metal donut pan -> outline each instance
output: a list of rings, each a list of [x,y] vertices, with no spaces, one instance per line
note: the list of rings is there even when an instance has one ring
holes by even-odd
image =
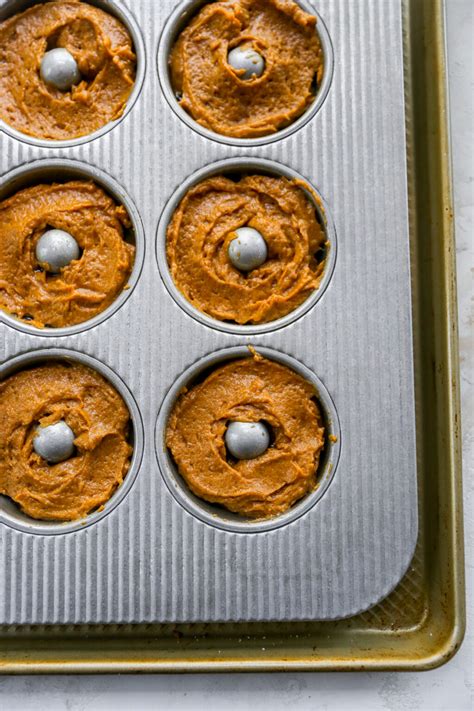
[[[59,352],[93,363],[120,388],[132,410],[137,451],[130,476],[99,516],[81,525],[47,531],[16,519],[11,502],[0,500],[0,672],[429,668],[449,658],[461,642],[463,629],[462,533],[459,529],[460,503],[457,387],[450,387],[457,374],[452,223],[446,124],[442,1],[303,0],[300,4],[318,13],[328,72],[314,106],[292,126],[264,140],[232,141],[204,131],[172,104],[164,54],[171,40],[170,30],[192,3],[98,0],[94,3],[123,17],[132,32],[138,54],[139,81],[123,118],[89,137],[67,142],[40,142],[0,125],[0,192],[4,194],[31,169],[35,181],[55,172],[91,175],[128,208],[133,221],[138,255],[130,291],[95,321],[59,332],[23,327],[9,317],[0,318],[2,370],[8,373],[18,358],[56,357]],[[158,451],[172,387],[204,362],[244,351],[249,345],[310,375],[337,434],[330,475],[318,495],[275,525],[257,527],[227,520],[220,523],[196,501],[191,501]],[[223,328],[185,308],[167,280],[159,239],[181,188],[198,176],[222,170],[227,163],[303,177],[322,197],[325,224],[334,246],[321,291],[295,315],[262,328]],[[0,0],[0,19],[26,6],[18,1]],[[428,160],[435,161],[429,191],[426,182]],[[437,78],[428,91],[424,75]]]

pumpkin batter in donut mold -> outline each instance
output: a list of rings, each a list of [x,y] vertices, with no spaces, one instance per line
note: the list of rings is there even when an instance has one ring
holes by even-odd
[[[129,470],[132,448],[128,441],[130,418],[127,406],[117,391],[102,375],[82,364],[52,361],[15,373],[0,383],[0,493],[13,499],[28,516],[42,520],[73,521],[84,517],[105,504],[123,480]],[[36,450],[42,451],[35,443],[39,430],[63,422],[74,435],[74,450],[71,456],[57,463],[47,462]]]
[[[171,413],[166,430],[166,442],[179,472],[195,495],[209,502],[218,504],[247,518],[264,519],[282,514],[303,497],[316,488],[319,462],[325,441],[325,429],[314,386],[288,367],[256,354],[252,357],[235,360],[214,369],[204,380],[181,393]],[[259,456],[237,460],[231,456],[226,447],[226,433],[231,422],[263,423],[272,434],[270,446]]]
[[[325,232],[319,221],[315,204],[318,199],[313,193],[311,200],[308,194],[309,187],[298,180],[283,176],[247,175],[236,181],[222,175],[206,178],[188,191],[176,209],[167,230],[167,257],[169,269],[176,286],[194,307],[218,320],[244,324],[260,324],[273,321],[292,312],[318,288],[324,273],[328,245]],[[245,271],[237,267],[244,254],[237,249],[234,257],[231,246],[242,228],[256,232],[263,237],[266,247],[255,268]]]
[[[136,62],[132,40],[128,31],[119,19],[101,9],[78,0],[55,0],[51,2],[40,3],[0,23],[0,118],[16,130],[33,137],[50,140],[67,140],[91,134],[122,115],[135,82]],[[64,87],[60,81],[61,69],[53,66],[52,75],[56,77],[56,84],[46,82],[51,68],[42,63],[46,54],[59,49],[73,65],[70,81]],[[64,71],[64,56],[61,61]]]
[[[25,320],[35,327],[67,327],[87,321],[106,309],[117,297],[127,284],[134,263],[135,247],[124,240],[125,232],[132,224],[124,206],[118,204],[100,187],[92,181],[73,180],[68,182],[55,184],[42,184],[22,190],[0,203],[0,308],[9,314]],[[38,248],[41,238],[53,230],[60,230],[67,233],[77,244],[78,256],[61,269],[51,271],[39,258],[40,252]]]
[[[239,0],[223,2],[210,2],[203,7],[179,35],[170,54],[171,83],[182,108],[204,127],[224,136],[239,138],[255,138],[270,135],[291,124],[308,109],[313,102],[323,76],[324,66],[323,52],[316,28],[316,17],[306,12],[294,0]]]

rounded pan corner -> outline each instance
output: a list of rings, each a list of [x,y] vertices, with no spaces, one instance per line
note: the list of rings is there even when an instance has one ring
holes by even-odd
[[[407,553],[404,557],[403,563],[400,567],[398,572],[394,574],[388,583],[386,583],[382,590],[375,595],[370,601],[362,605],[355,605],[344,614],[333,617],[324,618],[329,621],[346,620],[364,613],[372,609],[382,602],[393,593],[403,580],[409,569],[415,555],[418,542],[419,532],[419,526],[418,517],[415,516],[412,529],[413,532],[410,546],[406,548]],[[417,498],[415,494],[415,502]]]
[[[411,662],[407,667],[414,671],[430,671],[442,667],[450,661],[456,656],[464,642],[466,629],[466,618],[464,600],[464,596],[461,601],[454,603],[451,609],[454,615],[451,621],[444,630],[441,630],[433,624],[433,620],[429,619],[422,629],[425,640],[427,636],[434,641],[432,641],[424,654]]]

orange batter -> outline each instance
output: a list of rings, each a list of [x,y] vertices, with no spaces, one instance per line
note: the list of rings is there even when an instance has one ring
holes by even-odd
[[[136,60],[130,36],[127,30],[117,18],[92,5],[76,0],[56,0],[51,2],[36,4],[24,12],[13,16],[0,24],[0,118],[14,128],[26,134],[44,139],[65,140],[90,134],[121,115],[134,85],[135,79]],[[55,48],[64,48],[70,52],[78,64],[83,79],[69,91],[60,91],[45,83],[40,76],[40,63],[45,52]]]
[[[128,443],[129,412],[121,396],[100,374],[83,365],[60,362],[49,362],[12,375],[0,384],[0,494],[8,496],[18,503],[24,512],[35,519],[69,521],[79,519],[106,503],[123,480],[129,468],[132,449]],[[46,427],[63,419],[75,433],[75,455],[66,461],[51,466],[33,450],[33,442],[38,426]]]
[[[230,2],[210,2],[203,7],[180,34],[171,52],[170,61],[172,85],[179,98],[181,106],[201,125],[217,133],[238,138],[253,138],[271,134],[295,121],[311,104],[323,75],[323,54],[316,28],[316,18],[304,11],[292,0],[237,0]],[[227,62],[228,52],[239,45],[255,50],[265,59],[265,70],[261,77],[246,80]]]
[[[18,192],[0,204],[0,308],[12,315],[28,321],[38,327],[48,326],[57,327],[71,326],[88,320],[104,310],[116,299],[126,285],[133,267],[135,247],[124,240],[124,228],[131,226],[125,207],[119,205],[94,182],[77,180],[61,184],[39,185]],[[59,274],[52,274],[41,269],[35,254],[36,243],[48,228],[62,229],[74,237],[82,250],[81,257],[62,269]]]
[[[282,177],[251,175],[236,181],[224,176],[213,177],[205,180],[189,190],[174,213],[167,232],[167,255],[170,272],[177,287],[196,308],[221,321],[232,321],[240,324],[265,323],[287,315],[307,299],[319,285],[324,271],[325,260],[326,236],[318,220],[315,206],[299,182]],[[268,259],[259,267],[245,274],[235,268],[228,257],[228,244],[235,236],[235,230],[247,225],[257,230],[264,236],[268,249]]]
[[[257,355],[233,361],[217,368],[202,382],[182,393],[176,402],[167,426],[166,441],[180,473],[195,494],[206,501],[217,503],[243,516],[254,518],[268,518],[282,513],[317,486],[317,473],[321,452],[324,446],[324,427],[313,386],[288,367]],[[235,461],[227,455],[224,437],[228,422],[233,420],[251,422],[264,421],[273,432],[273,444],[261,455],[254,459]]]

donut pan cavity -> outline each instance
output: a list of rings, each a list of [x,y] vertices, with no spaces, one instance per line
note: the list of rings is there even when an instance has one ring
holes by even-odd
[[[132,294],[140,275],[143,264],[145,245],[143,226],[137,209],[124,188],[108,174],[101,170],[82,162],[59,158],[34,161],[15,169],[2,176],[0,188],[0,202],[21,190],[41,184],[62,183],[75,180],[93,181],[112,197],[118,205],[124,205],[131,220],[131,228],[125,231],[124,238],[135,246],[135,258],[131,274],[126,286],[109,307],[91,319],[69,327],[57,328],[36,328],[23,319],[16,318],[0,309],[0,320],[25,333],[45,336],[70,336],[99,324],[112,315]]]
[[[240,533],[253,533],[270,531],[295,521],[311,509],[327,490],[333,478],[338,462],[341,443],[341,436],[337,412],[330,396],[323,384],[315,374],[295,359],[269,348],[258,348],[258,353],[263,356],[290,368],[312,383],[317,394],[317,401],[323,418],[325,429],[325,443],[318,471],[318,487],[298,502],[285,513],[266,520],[257,521],[240,516],[203,500],[193,494],[180,475],[170,453],[165,444],[166,425],[174,404],[183,388],[191,388],[194,382],[208,372],[232,360],[252,356],[252,352],[244,345],[215,352],[199,360],[188,369],[174,383],[164,399],[157,421],[155,441],[158,462],[168,488],[178,502],[190,513],[202,521],[225,531]]]
[[[47,140],[28,135],[16,129],[0,119],[0,129],[15,139],[25,142],[33,146],[65,148],[83,144],[100,137],[119,125],[133,107],[141,91],[145,74],[146,64],[146,55],[143,37],[141,31],[128,7],[119,0],[88,0],[89,4],[97,7],[117,17],[127,28],[132,39],[135,53],[137,58],[137,68],[135,84],[123,113],[119,118],[106,124],[92,133],[71,140]],[[0,22],[28,9],[33,5],[38,3],[31,0],[0,0]]]
[[[180,307],[199,322],[212,328],[242,336],[259,335],[288,325],[299,318],[312,308],[323,295],[331,279],[335,265],[337,253],[336,232],[329,207],[314,185],[310,185],[302,175],[289,167],[268,159],[244,157],[226,159],[206,166],[194,173],[178,187],[168,201],[159,221],[156,243],[156,251],[159,270],[164,283],[170,294]],[[194,307],[176,286],[169,270],[166,253],[166,242],[167,228],[174,212],[188,191],[197,184],[215,175],[231,175],[238,179],[247,174],[261,174],[290,179],[308,184],[307,196],[313,203],[324,231],[328,246],[326,251],[324,273],[318,288],[298,307],[284,317],[269,322],[256,325],[244,325],[220,321],[211,317]]]
[[[20,371],[50,362],[80,363],[96,371],[112,384],[122,397],[129,410],[131,423],[129,441],[133,447],[133,451],[127,476],[105,505],[85,518],[77,521],[67,522],[42,521],[34,519],[24,513],[10,498],[0,495],[0,523],[24,533],[48,536],[55,534],[63,534],[79,531],[99,521],[110,513],[125,498],[132,487],[139,469],[143,452],[143,426],[138,408],[133,396],[123,382],[112,370],[96,359],[69,349],[55,348],[27,352],[6,361],[0,367],[0,381]]]
[[[237,138],[224,136],[202,126],[179,105],[170,80],[169,65],[167,59],[175,41],[179,34],[206,3],[206,0],[185,0],[178,4],[167,20],[160,39],[157,56],[157,69],[163,92],[171,108],[182,121],[188,126],[204,137],[224,144],[242,147],[260,146],[271,143],[276,140],[282,140],[301,128],[314,117],[323,104],[330,88],[333,75],[334,63],[334,57],[332,43],[324,21],[314,6],[305,0],[297,0],[297,4],[303,9],[317,17],[317,30],[323,53],[325,70],[324,75],[314,100],[300,117],[290,125],[271,135],[255,138]]]
[[[78,524],[43,524],[24,519],[7,500],[0,502],[0,623],[46,624],[323,619],[346,617],[372,606],[393,590],[410,563],[417,537],[417,499],[411,310],[402,61],[401,53],[385,51],[390,42],[401,42],[401,0],[374,5],[372,1],[320,0],[315,8],[327,27],[326,47],[334,47],[334,74],[329,63],[325,97],[294,125],[264,141],[243,143],[210,137],[179,116],[166,93],[166,28],[192,4],[177,5],[173,0],[124,0],[109,6],[122,7],[143,41],[142,67],[149,66],[138,98],[123,120],[93,140],[83,139],[63,145],[30,141],[6,131],[0,132],[1,196],[39,180],[88,174],[126,205],[134,223],[137,254],[130,290],[97,319],[72,330],[37,330],[2,315],[0,349],[6,375],[19,355],[34,359],[66,350],[70,357],[93,359],[125,396],[134,419],[135,449],[133,469],[103,511]],[[205,364],[248,352],[248,345],[299,370],[315,383],[330,433],[336,437],[326,448],[318,489],[283,516],[268,522],[242,521],[191,497],[162,447],[165,421],[178,387]],[[300,177],[324,197],[321,214],[331,245],[323,282],[314,297],[287,318],[255,329],[217,323],[189,309],[167,280],[163,244],[167,221],[183,189],[200,177],[237,168]],[[359,47],[359,30],[368,23],[372,30],[370,47]],[[143,457],[140,448],[140,421],[143,425]],[[13,4],[0,2],[0,12]]]

